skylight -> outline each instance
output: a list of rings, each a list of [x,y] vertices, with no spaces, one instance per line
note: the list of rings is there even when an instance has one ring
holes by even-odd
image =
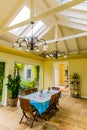
[[[33,34],[34,36],[38,34],[36,33],[39,33],[40,30],[46,27],[46,25],[41,21],[40,21],[36,23],[33,28]],[[31,30],[25,35],[27,36],[31,36],[32,34],[32,29],[28,29]]]
[[[11,26],[24,21],[30,18],[30,9],[26,6],[25,5],[22,9],[14,19],[8,26]],[[24,30],[27,25],[25,26],[14,29],[8,32],[10,32],[14,34],[18,35]],[[25,14],[26,14],[26,15],[25,16]]]
[[[10,26],[14,25],[21,22],[26,20],[30,18],[30,9],[26,6],[25,5],[22,9],[14,19],[9,25]]]
[[[56,0],[59,6],[60,5],[64,4],[71,1],[73,0]]]
[[[8,32],[11,32],[13,34],[18,35],[25,29],[27,25],[25,25],[25,26],[14,29]]]
[[[9,25],[10,26],[14,25],[21,22],[26,20],[30,18],[30,9],[26,6],[25,5],[19,13]],[[46,29],[46,25],[41,21],[37,21],[39,22],[35,22],[33,29],[33,35],[35,36],[41,33],[44,29],[45,27]],[[18,36],[19,34],[20,36],[21,32],[29,25],[26,25],[12,30],[10,31],[8,31]],[[31,36],[32,32],[31,25],[22,36]]]
[[[72,7],[74,9],[87,11],[87,1],[84,2],[76,6]]]

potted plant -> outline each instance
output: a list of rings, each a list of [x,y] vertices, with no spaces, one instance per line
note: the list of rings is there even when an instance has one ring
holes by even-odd
[[[71,87],[71,95],[74,97],[79,97],[80,95],[80,78],[78,73],[74,72],[72,76],[71,74],[71,82],[70,82],[72,86]]]
[[[17,105],[18,96],[20,88],[20,82],[21,80],[20,75],[15,75],[17,76],[12,77],[12,75],[8,75],[7,77],[8,79],[8,83],[5,85],[7,85],[8,93],[8,104],[14,107],[18,106]]]

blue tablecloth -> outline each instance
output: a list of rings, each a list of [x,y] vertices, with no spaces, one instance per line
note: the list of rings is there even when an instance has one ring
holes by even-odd
[[[30,100],[31,105],[35,107],[40,115],[44,112],[46,111],[46,110],[49,106],[50,100],[48,100],[44,102],[40,102],[32,100]]]
[[[30,100],[31,105],[35,107],[40,115],[44,112],[45,112],[48,107],[49,107],[50,99],[52,95],[58,92],[57,90],[51,90],[48,94],[47,90],[43,90],[45,91],[43,93],[41,97],[39,92],[37,92],[23,96],[23,98],[31,99]]]

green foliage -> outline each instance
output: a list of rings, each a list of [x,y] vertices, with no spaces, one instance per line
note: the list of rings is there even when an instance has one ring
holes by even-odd
[[[15,63],[14,70],[14,75],[17,74],[21,73],[20,72],[20,70],[23,70],[24,66],[23,64]]]
[[[34,88],[37,84],[36,80],[31,80],[33,81],[27,80],[22,80],[20,84],[26,88],[24,89],[29,89]]]
[[[79,73],[74,72],[72,76],[71,77],[71,82],[69,83],[74,84],[79,84],[80,82],[79,78],[80,78],[78,74]]]
[[[18,97],[20,86],[20,84],[21,80],[20,75],[16,75],[16,76],[12,78],[12,75],[8,75],[7,77],[8,79],[8,83],[5,85],[7,85],[9,97],[13,99]]]
[[[23,64],[15,63],[15,68],[18,69],[22,70],[24,67],[24,65]]]
[[[5,69],[5,63],[4,62],[0,62],[0,102],[2,99],[2,94],[3,82]]]
[[[38,85],[39,79],[39,66],[37,66],[29,65],[32,70],[34,78],[34,80],[22,80],[20,84],[23,88],[24,86],[26,90],[29,89],[36,87],[37,83]],[[20,69],[21,71],[24,67],[24,65],[20,64],[16,63],[18,64],[15,64],[15,73],[19,74],[20,73]]]
[[[34,79],[38,81],[39,79],[39,66],[32,66],[32,70],[34,75]]]

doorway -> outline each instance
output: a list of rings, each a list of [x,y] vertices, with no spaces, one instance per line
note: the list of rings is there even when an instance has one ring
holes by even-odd
[[[69,94],[69,66],[68,62],[55,62],[54,65],[54,83],[55,87],[61,88],[59,89],[67,94]],[[67,88],[67,89],[66,90],[66,88]]]

